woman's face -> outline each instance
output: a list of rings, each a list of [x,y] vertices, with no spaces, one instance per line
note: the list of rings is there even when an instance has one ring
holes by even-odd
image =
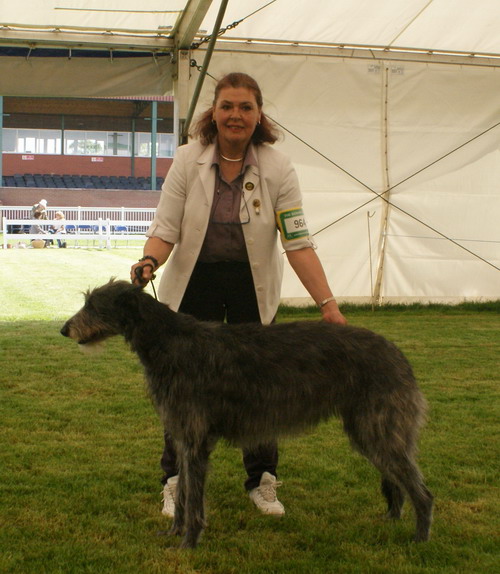
[[[223,148],[232,148],[236,150],[243,150],[250,141],[257,124],[260,121],[261,111],[258,105],[253,91],[246,88],[230,88],[222,89],[214,106],[213,118],[217,125],[219,145]]]

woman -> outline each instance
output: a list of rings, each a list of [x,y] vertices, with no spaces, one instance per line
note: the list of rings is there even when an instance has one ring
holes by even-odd
[[[29,233],[32,234],[47,235],[47,231],[39,224],[35,222],[44,219],[42,212],[36,211],[32,216],[34,220],[29,229]],[[50,240],[45,239],[31,238],[31,244],[33,247],[40,248],[48,247],[50,244]]]
[[[147,283],[156,269],[168,260],[159,288],[159,299],[175,310],[191,314],[201,320],[225,321],[229,323],[260,322],[267,324],[273,321],[279,305],[283,262],[277,242],[278,228],[282,246],[293,269],[319,307],[325,321],[345,324],[345,320],[334,298],[308,232],[302,210],[302,199],[296,174],[288,158],[270,146],[278,139],[274,128],[263,112],[262,94],[256,81],[246,74],[233,73],[224,77],[216,86],[213,104],[201,117],[194,130],[197,141],[180,147],[165,180],[155,217],[148,231],[143,256],[131,269],[131,279],[139,283],[137,272],[142,272],[142,282]],[[242,452],[248,477],[245,486],[252,500],[263,513],[284,515],[284,508],[276,497],[278,456],[276,442]],[[170,438],[166,436],[162,467],[164,471],[164,515],[173,516],[177,472],[176,455]]]
[[[64,213],[61,211],[57,211],[54,216],[54,219],[58,221],[58,223],[51,226],[50,233],[55,234],[66,234],[66,230],[65,219]],[[66,248],[67,245],[66,242],[60,239],[57,239],[58,247],[61,248]]]
[[[36,213],[37,213],[41,214],[36,218],[41,219],[47,219],[47,200],[43,199],[37,203],[32,206],[31,210],[31,214],[32,218],[34,218]]]

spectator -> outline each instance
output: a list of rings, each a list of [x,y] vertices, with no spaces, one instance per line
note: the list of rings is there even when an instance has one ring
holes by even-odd
[[[39,203],[34,204],[31,209],[31,214],[32,218],[34,218],[36,213],[40,213],[40,215],[39,219],[47,219],[47,211],[46,213],[47,202],[45,199],[41,199]]]
[[[47,235],[47,232],[37,223],[32,223],[29,229],[29,233],[34,234]],[[50,244],[50,240],[31,238],[31,245],[37,248],[42,247],[46,247]],[[35,211],[32,217],[36,220],[40,220],[43,219],[41,211]],[[41,243],[43,240],[43,244]]]
[[[51,226],[49,232],[53,234],[66,234],[65,217],[63,211],[57,211],[55,214],[54,219],[59,221],[62,223],[58,223]],[[66,248],[67,245],[66,242],[60,239],[57,239],[58,247],[61,248]]]

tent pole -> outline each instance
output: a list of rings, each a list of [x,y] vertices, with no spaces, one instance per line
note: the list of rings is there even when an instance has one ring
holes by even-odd
[[[184,122],[181,138],[183,144],[187,141],[189,129],[204,81],[213,52],[218,35],[228,2],[228,0],[222,0],[212,34],[210,38],[202,67],[193,95],[187,115]]]
[[[135,147],[136,125],[135,117],[131,117],[131,132],[132,130],[131,137],[131,176],[135,178],[135,154],[136,152]]]
[[[152,101],[151,104],[152,113],[151,116],[151,190],[156,190],[157,188],[156,178],[157,150],[157,131],[158,109],[158,101]]]
[[[180,50],[177,54],[177,73],[174,79],[174,134],[176,147],[183,143],[182,138],[183,128],[187,112],[187,104],[189,97],[189,91],[188,87],[190,74],[190,55],[188,50]]]
[[[384,70],[382,100],[382,144],[383,184],[384,192],[380,195],[383,201],[382,208],[381,227],[379,241],[379,255],[375,285],[372,297],[372,305],[381,305],[381,296],[384,273],[384,267],[387,242],[387,234],[390,211],[390,189],[389,160],[388,156],[389,152],[388,131],[388,97],[389,67],[385,63]]]
[[[371,244],[372,246],[371,238],[370,219],[374,216],[376,212],[370,213],[369,209],[367,212],[367,218],[368,240],[369,262],[370,284],[370,289],[371,301],[372,313],[374,310],[374,297],[373,276],[372,253]]]
[[[3,185],[3,178],[2,180],[3,174],[3,136],[2,138],[3,132],[3,95],[0,95],[0,187],[4,186]]]

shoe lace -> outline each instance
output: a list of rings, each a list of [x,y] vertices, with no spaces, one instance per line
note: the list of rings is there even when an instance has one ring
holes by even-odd
[[[176,488],[176,484],[166,484],[162,492],[163,498],[163,502],[164,502],[168,499],[175,500]]]
[[[277,497],[276,493],[276,489],[284,484],[280,481],[276,481],[269,484],[259,485],[259,491],[263,499],[267,502],[274,502]]]

